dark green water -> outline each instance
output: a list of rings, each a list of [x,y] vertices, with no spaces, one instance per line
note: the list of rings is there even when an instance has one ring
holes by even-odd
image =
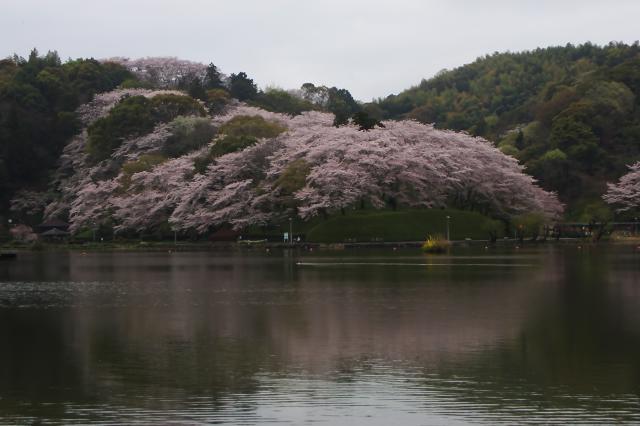
[[[631,246],[539,247],[516,250],[457,249],[449,256],[426,256],[414,251],[370,250],[318,253],[37,253],[21,255],[17,261],[0,261],[0,424],[88,424],[309,423],[363,425],[564,423],[640,423],[640,252]]]

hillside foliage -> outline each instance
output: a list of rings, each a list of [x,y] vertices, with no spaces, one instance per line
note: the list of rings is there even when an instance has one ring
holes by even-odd
[[[606,182],[614,180],[626,172],[626,165],[640,159],[640,48],[638,44],[629,45],[614,43],[601,47],[587,43],[576,46],[553,47],[518,53],[498,53],[480,58],[470,64],[437,75],[404,92],[381,99],[372,105],[373,109],[385,119],[411,118],[426,123],[434,123],[436,127],[465,131],[491,140],[504,152],[517,158],[545,189],[557,191],[562,199],[577,214],[606,190]]]
[[[91,100],[94,94],[112,90],[124,81],[134,77],[127,69],[115,63],[86,59],[71,60],[63,63],[54,51],[41,56],[34,48],[27,58],[15,56],[0,61],[0,212],[5,209],[10,198],[19,189],[45,186],[48,173],[54,166],[65,144],[81,128],[76,111],[79,106]]]
[[[269,112],[242,103],[227,108],[226,114],[206,117],[175,118],[171,123],[150,126],[147,134],[130,135],[101,162],[96,163],[85,153],[91,134],[82,132],[67,145],[50,193],[58,194],[43,205],[47,217],[67,217],[74,233],[94,227],[109,228],[122,235],[171,229],[186,233],[204,234],[222,228],[266,227],[292,216],[306,221],[315,217],[326,218],[355,210],[438,208],[454,207],[506,220],[515,215],[535,210],[548,219],[557,218],[563,210],[554,195],[537,187],[513,158],[505,155],[485,140],[460,133],[438,130],[414,121],[384,122],[384,126],[362,132],[355,123],[335,128],[333,114],[311,111],[294,116]],[[196,143],[181,144],[182,150],[167,155],[166,145],[177,137],[190,140],[198,125],[205,125],[218,129],[217,135],[207,143],[208,133]],[[101,100],[114,98],[108,93],[98,97],[92,104],[99,110],[86,116],[109,118],[117,107],[134,97],[123,97],[106,112]],[[151,103],[166,96],[163,92],[137,92]]]

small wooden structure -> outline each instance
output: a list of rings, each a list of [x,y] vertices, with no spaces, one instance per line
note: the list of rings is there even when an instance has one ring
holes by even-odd
[[[69,228],[69,224],[61,220],[57,219],[51,219],[40,224],[36,226],[36,230],[38,234],[43,235],[47,232],[55,229],[64,232],[66,235],[70,234],[68,232]]]
[[[52,240],[57,241],[65,239],[69,236],[69,232],[56,228],[52,228],[42,233],[41,232],[40,237],[46,240]]]

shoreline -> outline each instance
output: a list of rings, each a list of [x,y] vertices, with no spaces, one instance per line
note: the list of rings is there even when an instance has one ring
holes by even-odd
[[[175,252],[257,250],[255,249],[276,250],[294,249],[299,250],[344,250],[381,248],[404,249],[412,248],[419,249],[425,243],[421,241],[403,241],[387,242],[383,241],[357,242],[318,243],[308,242],[297,242],[292,244],[283,242],[238,242],[234,241],[224,242],[181,242],[175,243],[171,241],[143,242],[126,241],[128,242],[109,242],[74,244],[41,243],[34,246],[24,245],[0,245],[0,252],[8,258],[12,257],[14,253],[25,252],[44,252],[59,251],[82,252],[132,252],[139,251],[156,252],[164,251]],[[517,239],[500,239],[493,243],[488,240],[452,240],[451,245],[455,247],[470,247],[474,246],[495,247],[528,247],[544,245],[597,245],[602,244],[633,245],[640,244],[640,238],[609,239],[596,242],[579,238],[566,238],[529,241],[525,239],[522,243]]]

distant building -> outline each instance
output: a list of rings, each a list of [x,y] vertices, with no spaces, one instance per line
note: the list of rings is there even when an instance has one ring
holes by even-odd
[[[69,224],[61,220],[57,219],[53,219],[44,222],[37,226],[36,227],[36,232],[41,236],[47,238],[63,238],[69,235]]]

